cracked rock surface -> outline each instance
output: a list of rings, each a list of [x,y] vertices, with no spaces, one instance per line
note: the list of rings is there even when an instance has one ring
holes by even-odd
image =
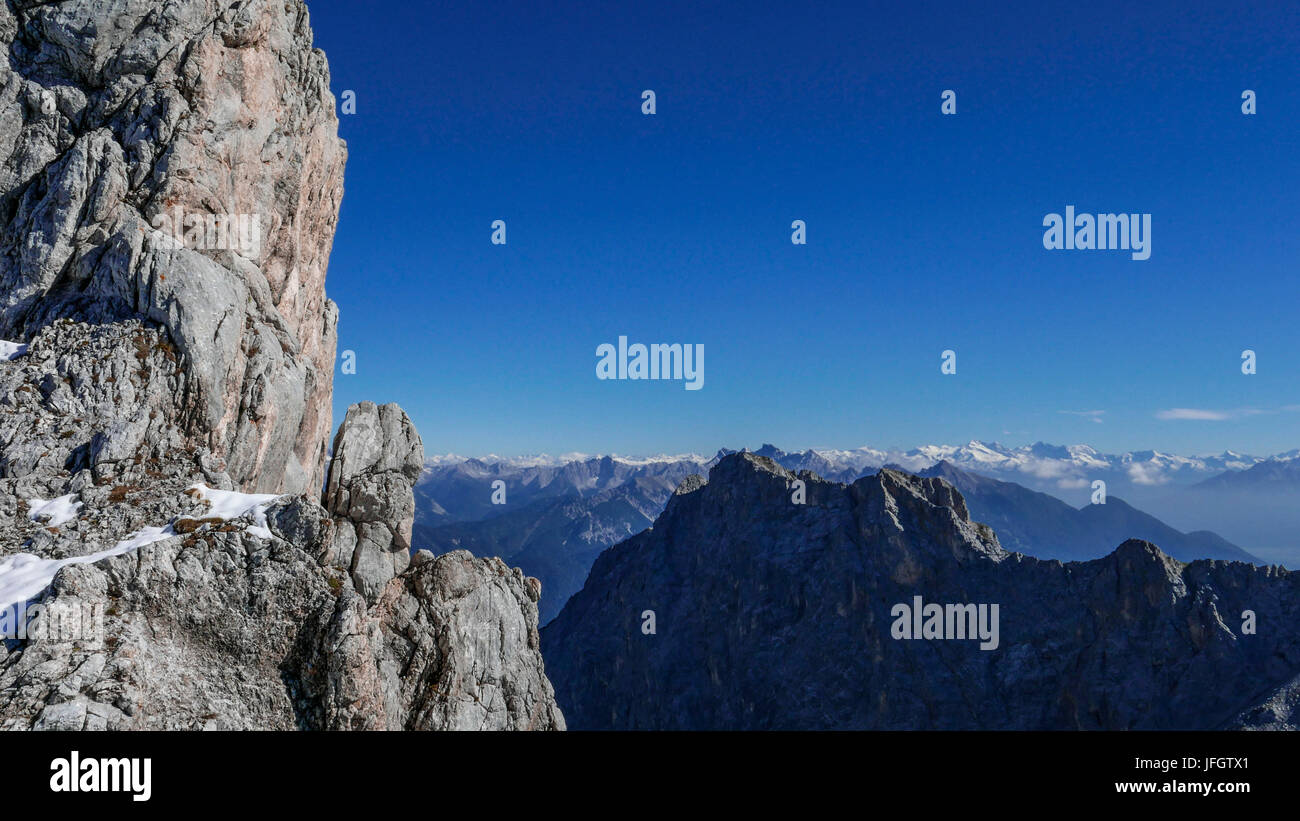
[[[413,484],[419,477],[424,459],[423,445],[413,424],[399,406],[390,404],[379,407],[367,402],[352,406],[335,439],[325,498],[326,507],[344,522],[335,532],[333,561],[350,572],[357,588],[372,605],[378,598],[387,582],[409,566],[415,507]]]
[[[306,7],[298,0],[68,0],[56,3],[14,0],[0,9],[0,156],[0,339],[26,339],[61,317],[100,325],[135,318],[165,327],[183,366],[179,426],[188,436],[226,460],[231,479],[252,492],[301,492],[321,487],[336,340],[337,308],[325,297],[324,280],[340,203],[346,150],[338,135],[325,55],[312,47]],[[242,216],[249,229],[236,237],[207,232],[208,220]],[[202,239],[184,232],[192,223],[202,225]]]
[[[564,729],[539,650],[536,581],[498,561],[462,553],[409,555],[414,482],[424,455],[419,435],[398,405],[351,407],[327,464],[337,308],[325,297],[324,278],[339,207],[344,160],[324,54],[312,48],[306,8],[300,0],[9,0],[0,9],[0,215],[0,339],[27,345],[0,359],[0,592],[13,569],[101,554],[153,527],[157,540],[97,561],[64,565],[32,599],[0,614],[10,633],[0,645],[0,729]],[[169,218],[256,215],[257,241],[224,246],[166,230]],[[98,614],[71,635],[48,628],[58,612]],[[197,484],[239,500],[242,511],[219,511]],[[41,514],[36,500],[59,500],[56,514]]]

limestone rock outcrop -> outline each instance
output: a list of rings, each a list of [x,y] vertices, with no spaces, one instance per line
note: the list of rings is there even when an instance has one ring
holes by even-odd
[[[10,638],[0,645],[0,729],[564,729],[540,653],[536,583],[496,559],[478,559],[463,550],[436,557],[422,552],[410,563],[398,540],[410,530],[412,478],[422,453],[419,435],[398,406],[353,406],[329,470],[336,481],[333,514],[312,496],[239,495],[219,456],[192,444],[163,416],[165,388],[178,384],[177,364],[163,333],[131,322],[109,327],[59,321],[37,336],[26,353],[0,367],[0,528],[0,594],[33,562],[67,562],[28,603],[0,601],[0,621]],[[374,526],[389,535],[382,579],[340,557],[338,536]],[[82,565],[75,559],[105,552],[152,527],[155,541]],[[38,515],[37,502],[62,499],[63,514]],[[240,504],[212,503],[216,490]],[[73,633],[65,631],[68,613],[76,616]]]
[[[350,572],[359,591],[373,604],[388,581],[409,566],[415,502],[412,486],[419,476],[424,460],[423,445],[413,424],[399,406],[390,404],[379,407],[367,402],[351,406],[335,437],[324,504],[342,523],[336,530],[332,562]]]
[[[0,9],[0,161],[0,338],[26,341],[59,318],[99,324],[139,319],[165,327],[181,363],[176,419],[187,437],[226,461],[232,481],[251,492],[301,492],[321,487],[327,437],[338,309],[325,297],[324,280],[342,193],[345,147],[339,138],[325,57],[314,49],[304,3],[263,0],[69,0],[57,3],[17,0]]]
[[[354,405],[337,437],[324,499],[337,309],[325,296],[324,278],[341,196],[344,159],[324,55],[315,49],[301,0],[11,0],[0,8],[0,212],[0,419],[0,729],[564,729],[539,649],[536,582],[496,561],[460,552],[409,557],[414,481],[424,454],[419,435],[399,406]]]

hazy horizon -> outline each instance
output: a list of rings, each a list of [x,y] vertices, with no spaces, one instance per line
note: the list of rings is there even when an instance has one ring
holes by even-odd
[[[867,449],[888,452],[907,452],[927,447],[942,448],[960,448],[975,444],[1000,447],[1010,450],[1030,448],[1036,445],[1065,448],[1088,447],[1100,454],[1116,456],[1132,453],[1154,452],[1159,454],[1187,458],[1219,457],[1229,453],[1247,457],[1266,459],[1298,451],[1300,447],[1268,452],[1252,452],[1230,447],[1208,451],[1186,452],[1147,447],[1111,450],[1098,447],[1089,442],[1005,441],[971,439],[961,442],[921,442],[909,445],[870,443],[849,446],[833,445],[802,445],[795,447],[764,438],[760,443],[737,446],[726,444],[703,450],[661,448],[643,452],[599,451],[581,451],[572,449],[552,450],[535,449],[517,452],[470,452],[460,449],[436,451],[426,447],[426,458],[441,457],[520,459],[543,457],[561,458],[570,457],[581,459],[606,456],[633,459],[699,456],[711,458],[720,450],[740,451],[746,449],[753,451],[770,444],[788,453],[815,452],[853,452]]]

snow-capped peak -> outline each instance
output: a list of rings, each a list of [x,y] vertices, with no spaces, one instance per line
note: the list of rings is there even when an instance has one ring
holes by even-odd
[[[1085,443],[1063,446],[1042,442],[1009,448],[996,442],[973,440],[963,445],[924,445],[910,449],[863,446],[851,449],[811,448],[801,451],[786,451],[767,443],[754,452],[769,456],[788,468],[835,474],[860,473],[890,465],[913,471],[922,471],[944,460],[961,469],[1034,485],[1075,489],[1099,477],[1144,485],[1193,482],[1230,470],[1244,470],[1266,459],[1228,451],[1215,455],[1185,456],[1147,449],[1108,455]],[[430,457],[427,468],[468,463],[514,469],[556,466],[602,458],[635,467],[666,463],[689,462],[707,466],[734,450],[723,448],[712,458],[691,454],[633,457],[613,455],[604,458],[572,453],[553,458],[545,455],[508,458],[490,455],[473,461],[452,455]],[[1271,458],[1282,460],[1300,458],[1300,448]]]

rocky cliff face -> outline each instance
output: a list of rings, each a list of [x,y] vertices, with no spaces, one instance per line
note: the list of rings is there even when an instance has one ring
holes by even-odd
[[[419,437],[401,408],[363,403],[348,410],[330,466],[332,513],[311,497],[239,494],[220,457],[185,440],[149,400],[179,380],[164,334],[133,323],[101,328],[60,321],[37,337],[26,354],[0,364],[0,457],[11,475],[0,480],[0,622],[13,638],[0,647],[0,729],[564,729],[542,661],[537,627],[539,584],[496,559],[477,559],[463,551],[406,558],[413,506],[411,482],[424,455]],[[138,426],[151,446],[130,454],[92,445],[72,450],[65,468],[44,449],[98,427]]]
[[[1077,564],[1038,560],[1003,550],[990,529],[971,520],[962,496],[948,482],[885,470],[847,486],[789,472],[764,457],[737,453],[682,485],[653,529],[608,550],[598,559],[585,586],[542,632],[547,665],[568,721],[574,728],[807,729],[1097,729],[1258,727],[1293,728],[1300,722],[1295,695],[1300,661],[1300,575],[1247,564],[1204,560],[1183,565],[1147,542],[1128,541],[1105,558]],[[994,650],[961,638],[894,638],[896,604],[913,604],[917,595],[927,604],[999,604],[999,639]],[[794,479],[806,482],[807,504],[791,503]],[[1249,609],[1256,619],[1252,634],[1242,617]]]
[[[324,295],[325,268],[338,210],[343,162],[323,54],[312,49],[305,7],[297,0],[218,0],[14,2],[0,9],[0,139],[0,337],[19,344],[0,344],[0,628],[0,729],[564,729],[539,653],[537,582],[495,560],[462,553],[410,555],[414,481],[424,457],[420,437],[401,408],[364,403],[350,408],[326,466],[336,309]],[[239,242],[222,241],[221,217],[233,215]]]
[[[176,420],[185,436],[224,459],[233,482],[252,492],[300,492],[320,488],[327,440],[337,310],[325,297],[324,279],[342,192],[345,149],[339,138],[325,57],[312,47],[306,7],[300,1],[242,0],[69,0],[57,3],[15,0],[0,9],[0,171],[0,338],[27,340],[61,317],[98,325],[138,318],[165,328],[181,364]]]

